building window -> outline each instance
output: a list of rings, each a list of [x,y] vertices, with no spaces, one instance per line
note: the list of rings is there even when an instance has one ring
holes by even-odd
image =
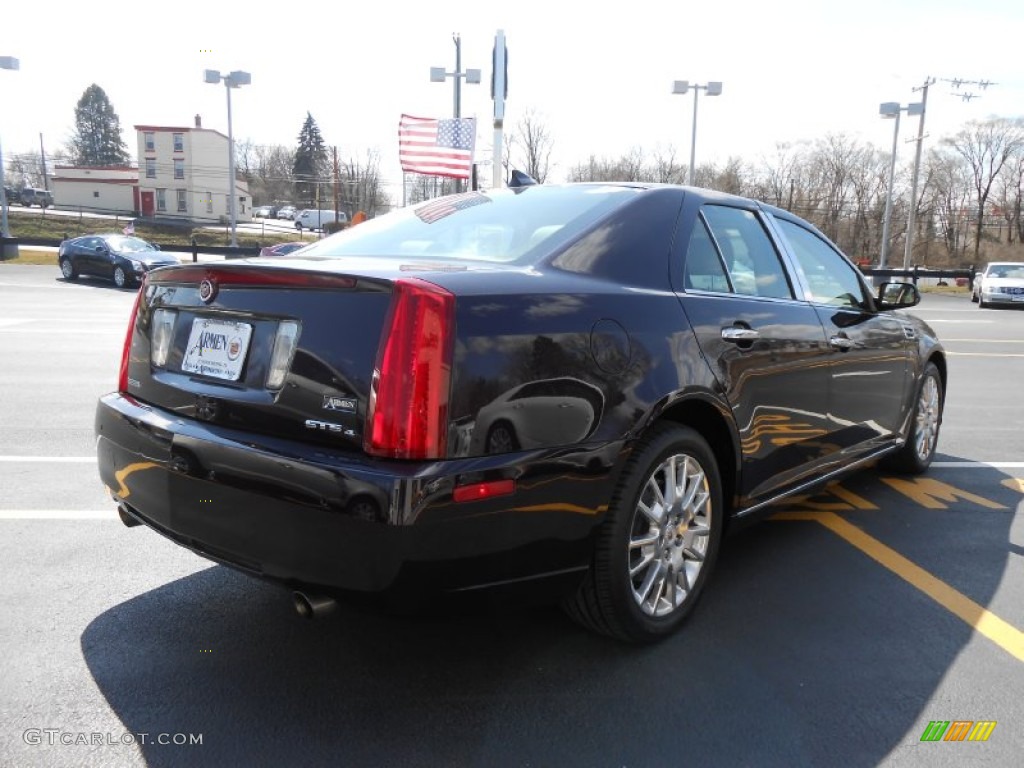
[[[146,151],[155,151],[155,140],[153,132],[144,132],[144,147]]]
[[[156,207],[158,212],[166,212],[167,209],[166,204],[166,190],[158,188],[156,191]]]
[[[184,179],[184,160],[177,157],[174,161],[174,179]]]
[[[99,191],[94,191],[93,194],[94,198],[99,198],[100,194]]]
[[[187,191],[184,189],[176,189],[177,201],[177,212],[187,212],[187,196],[186,198]]]
[[[212,192],[208,191],[206,193],[206,214],[213,214],[213,205]]]
[[[173,150],[176,152],[183,152],[183,133],[173,133]]]
[[[156,162],[155,158],[145,158],[146,174],[146,178],[156,178]]]

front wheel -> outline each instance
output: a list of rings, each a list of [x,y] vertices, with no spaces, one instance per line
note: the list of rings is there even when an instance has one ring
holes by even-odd
[[[934,363],[929,362],[925,367],[918,393],[909,435],[907,441],[902,448],[887,457],[883,462],[883,466],[891,470],[907,474],[921,474],[927,470],[935,455],[939,431],[941,424],[944,398],[942,381],[938,370]]]
[[[724,528],[723,494],[716,460],[706,441],[692,429],[673,424],[662,424],[654,426],[635,448],[614,491],[606,518],[598,530],[591,567],[577,593],[563,605],[571,617],[588,628],[626,642],[649,642],[672,633],[692,611],[713,569]]]
[[[69,258],[62,258],[59,265],[63,276],[66,280],[77,280],[78,274],[77,270]]]

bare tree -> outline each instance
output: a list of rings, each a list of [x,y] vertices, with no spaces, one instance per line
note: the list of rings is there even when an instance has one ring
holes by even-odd
[[[511,135],[511,149],[515,151],[514,167],[526,173],[539,183],[544,183],[548,177],[553,143],[549,130],[541,117],[534,110],[529,109],[518,122],[515,130]],[[505,157],[512,157],[511,152]]]
[[[978,262],[984,222],[985,209],[994,183],[1006,163],[1024,145],[1024,125],[1020,119],[993,118],[982,122],[973,121],[951,138],[946,140],[947,144],[963,158],[969,169],[974,185],[976,209],[975,220],[974,259]]]
[[[676,159],[676,148],[670,145],[667,149],[659,147],[654,150],[651,160],[652,181],[659,183],[681,184],[685,182],[685,167]]]
[[[355,212],[362,211],[371,217],[390,209],[390,199],[383,189],[379,168],[380,164],[379,154],[375,149],[367,152],[363,163],[354,158],[339,163],[339,175],[341,207],[351,219]]]

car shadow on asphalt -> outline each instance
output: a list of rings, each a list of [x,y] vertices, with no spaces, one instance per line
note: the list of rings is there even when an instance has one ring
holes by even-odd
[[[309,623],[295,616],[286,590],[216,566],[130,599],[96,617],[81,636],[82,651],[95,682],[129,732],[202,735],[202,746],[142,745],[146,763],[165,766],[236,765],[500,766],[515,765],[717,765],[824,765],[875,766],[895,752],[921,749],[920,721],[992,715],[945,710],[930,700],[973,634],[970,627],[820,524],[767,520],[729,537],[717,570],[698,609],[680,632],[653,646],[631,647],[589,634],[551,608],[491,607],[440,617],[396,617],[343,604],[328,618]],[[909,529],[921,555],[937,548],[936,559],[963,546],[963,525],[946,525],[964,511],[896,509],[871,470],[850,480],[857,493],[878,501],[878,510],[854,512],[848,519],[899,549],[905,543],[890,537]],[[969,589],[970,597],[985,606],[1002,579],[1009,553],[1008,529],[1021,495],[999,484],[1005,475],[997,470],[973,470],[987,488],[1004,488],[999,501],[1010,509],[973,519],[972,528],[985,529]]]

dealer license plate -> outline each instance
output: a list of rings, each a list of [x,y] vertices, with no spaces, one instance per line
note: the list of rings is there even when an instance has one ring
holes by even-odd
[[[225,321],[205,318],[196,318],[193,323],[182,364],[183,371],[235,382],[240,378],[252,332],[252,326],[246,323]]]

